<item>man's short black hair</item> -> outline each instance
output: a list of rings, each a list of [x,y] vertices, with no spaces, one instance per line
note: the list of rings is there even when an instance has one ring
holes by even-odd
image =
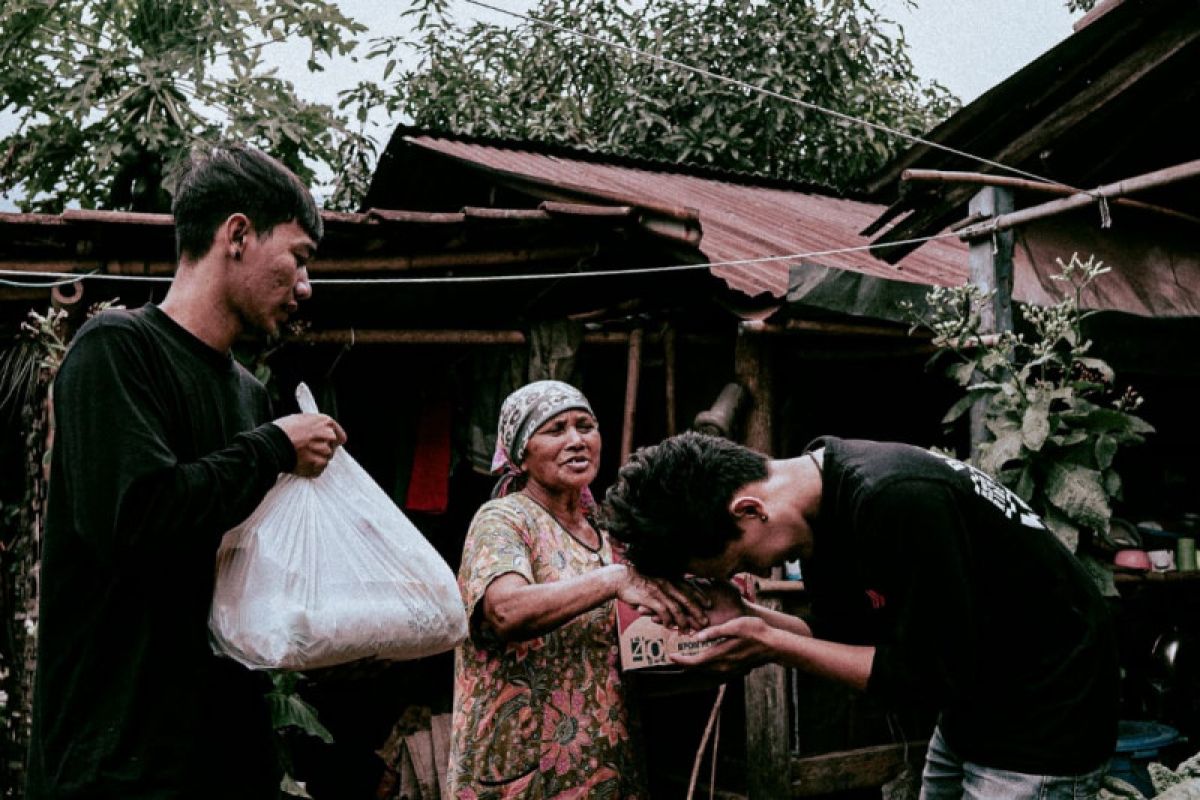
[[[602,511],[604,524],[610,534],[627,545],[626,556],[639,571],[654,575],[676,576],[684,573],[690,560],[717,557],[742,534],[728,508],[738,488],[767,477],[767,459],[764,455],[724,438],[689,432],[669,438],[655,446],[638,449],[619,472],[616,484],[607,491]]]
[[[172,209],[175,225],[177,258],[200,258],[209,251],[218,228],[232,213],[246,214],[259,237],[266,236],[278,225],[295,220],[316,243],[323,236],[323,224],[316,204],[307,188],[292,172],[275,159],[256,149],[239,143],[230,143],[193,151],[177,177]]]

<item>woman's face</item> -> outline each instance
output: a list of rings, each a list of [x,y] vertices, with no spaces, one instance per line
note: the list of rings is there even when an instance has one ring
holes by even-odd
[[[562,412],[546,422],[536,431],[527,444],[522,466],[529,479],[554,492],[569,491],[582,492],[595,478],[598,471],[601,446],[601,439],[595,418],[585,410],[574,409]]]

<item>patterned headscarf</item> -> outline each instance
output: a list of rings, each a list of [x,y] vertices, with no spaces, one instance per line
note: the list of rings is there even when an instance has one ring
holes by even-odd
[[[519,467],[524,458],[529,440],[538,429],[550,419],[567,410],[582,409],[595,416],[587,399],[576,387],[559,381],[543,380],[528,384],[515,391],[506,398],[501,407],[496,445],[491,467],[492,474],[499,474],[500,478],[492,492],[492,497],[502,497],[510,491],[512,482],[522,474]]]

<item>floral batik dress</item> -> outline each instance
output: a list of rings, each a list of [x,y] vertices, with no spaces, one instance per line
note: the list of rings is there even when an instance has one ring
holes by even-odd
[[[580,615],[543,636],[523,642],[502,643],[474,615],[488,585],[499,576],[516,572],[531,583],[547,583],[571,578],[612,563],[611,544],[603,535],[599,550],[592,550],[569,534],[546,510],[521,492],[487,502],[475,516],[466,539],[459,580],[471,625],[471,635],[456,651],[453,734],[448,775],[453,796],[458,800],[497,800],[501,798],[625,800],[645,796],[631,743],[624,693],[620,679],[614,608],[611,601]]]

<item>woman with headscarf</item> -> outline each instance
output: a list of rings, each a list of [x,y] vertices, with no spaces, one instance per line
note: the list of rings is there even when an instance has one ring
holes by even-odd
[[[614,563],[611,542],[593,523],[590,484],[597,474],[602,439],[588,400],[575,387],[556,381],[539,381],[520,388],[502,403],[493,471],[501,475],[492,499],[479,509],[467,534],[459,578],[470,623],[470,636],[456,651],[455,697],[449,779],[456,800],[503,798],[636,798],[646,796],[631,741],[625,695],[620,678],[613,600],[619,598],[668,625],[695,630],[707,623],[700,593],[685,585],[644,577],[625,564]]]

